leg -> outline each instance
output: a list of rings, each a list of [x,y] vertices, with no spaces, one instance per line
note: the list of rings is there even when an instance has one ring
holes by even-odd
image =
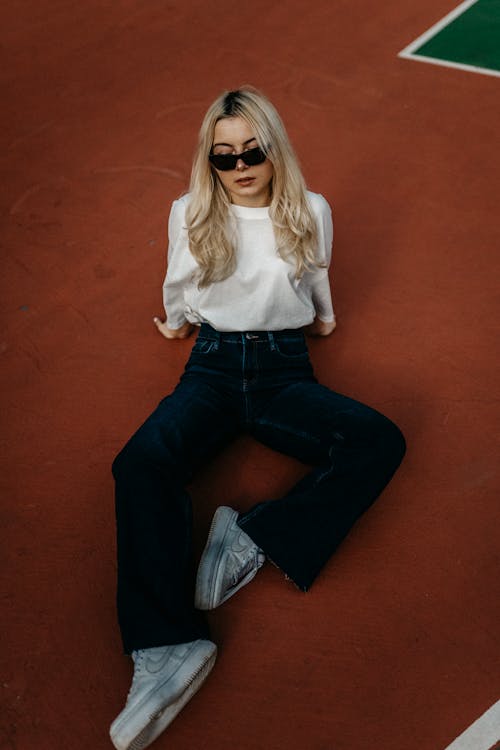
[[[392,477],[404,455],[405,443],[401,432],[390,420],[367,406],[340,395],[317,383],[299,382],[282,391],[255,417],[252,433],[257,439],[274,449],[317,467],[282,498],[259,504],[239,518],[238,524],[268,556],[277,565],[303,590],[307,590],[323,566],[359,516],[372,504]]]
[[[199,379],[193,378],[181,382],[175,391],[163,401],[127,444],[114,461],[113,470],[116,481],[116,501],[118,564],[118,611],[125,652],[168,644],[185,643],[206,637],[206,628],[193,606],[192,588],[189,582],[191,555],[191,502],[185,487],[198,465],[213,454],[235,434],[237,426],[226,397],[222,397],[213,387]]]

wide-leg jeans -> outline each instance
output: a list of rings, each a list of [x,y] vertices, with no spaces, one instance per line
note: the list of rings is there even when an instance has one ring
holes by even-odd
[[[237,518],[240,526],[299,589],[306,591],[359,516],[373,503],[394,474],[405,452],[405,441],[397,426],[377,411],[319,384],[314,376],[303,331],[221,333],[203,323],[180,381],[173,393],[166,397],[121,451],[113,463],[116,491],[118,566],[118,613],[125,651],[190,641],[208,636],[206,621],[194,608],[193,599],[191,530],[192,526],[191,500],[186,488],[198,468],[244,431],[265,445],[310,465],[314,469],[284,496],[259,503]]]

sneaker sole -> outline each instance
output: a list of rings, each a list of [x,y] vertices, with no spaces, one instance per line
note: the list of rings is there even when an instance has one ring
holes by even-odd
[[[214,666],[218,653],[216,648],[197,668],[186,681],[186,688],[176,701],[158,709],[147,717],[147,723],[132,740],[125,744],[114,745],[125,750],[142,750],[150,744],[164,731],[180,712],[186,704],[200,688]],[[117,742],[116,731],[114,734],[110,732],[113,743]]]
[[[200,610],[210,610],[215,608],[226,601],[234,594],[254,578],[259,568],[253,569],[221,598],[217,598],[216,594],[219,587],[219,576],[212,573],[218,570],[220,561],[224,551],[224,542],[228,533],[228,528],[238,513],[230,508],[223,506],[216,510],[211,525],[206,546],[203,552],[197,575],[195,593],[195,607]],[[220,516],[228,516],[223,527],[219,520]],[[211,547],[216,548],[212,554],[208,554]],[[204,592],[208,592],[208,596],[204,596]]]

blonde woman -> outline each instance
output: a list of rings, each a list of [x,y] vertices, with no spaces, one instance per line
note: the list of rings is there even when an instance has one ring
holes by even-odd
[[[370,408],[334,392],[315,381],[304,335],[329,336],[336,327],[328,276],[333,231],[330,208],[323,196],[308,191],[280,118],[271,103],[259,91],[246,87],[222,94],[207,111],[201,129],[188,193],[173,203],[169,221],[168,269],[164,286],[165,321],[154,320],[165,339],[187,338],[198,327],[198,334],[181,380],[173,393],[164,399],[114,460],[118,538],[118,612],[125,651],[134,657],[134,675],[126,706],[111,726],[111,738],[118,750],[138,750],[147,746],[163,731],[202,684],[214,665],[217,651],[200,611],[216,608],[252,580],[268,558],[302,591],[306,591],[358,517],[371,505],[389,481],[403,457],[405,446],[401,432],[390,420]],[[194,593],[189,577],[191,558],[191,500],[185,488],[198,468],[243,430],[268,446],[314,467],[313,471],[281,498],[269,499],[244,512],[228,507],[217,508],[198,570]]]

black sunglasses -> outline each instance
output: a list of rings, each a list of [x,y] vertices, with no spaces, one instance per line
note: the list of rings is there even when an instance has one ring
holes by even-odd
[[[236,169],[237,161],[241,159],[247,166],[252,166],[260,164],[266,160],[267,156],[259,146],[245,151],[239,154],[219,154],[209,153],[209,160],[218,171],[227,171]]]

